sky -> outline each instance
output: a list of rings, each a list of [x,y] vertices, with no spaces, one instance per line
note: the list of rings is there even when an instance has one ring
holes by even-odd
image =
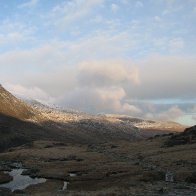
[[[74,109],[90,113],[114,113],[149,119],[174,121],[189,125],[196,125],[196,13],[196,0],[95,0],[0,0],[0,83],[11,92],[20,97],[34,99],[49,104],[54,104],[61,107]]]

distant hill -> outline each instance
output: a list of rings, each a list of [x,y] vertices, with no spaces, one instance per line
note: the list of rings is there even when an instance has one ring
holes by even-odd
[[[150,137],[152,136],[165,134],[173,132],[180,132],[184,131],[185,127],[186,129],[187,127],[178,123],[170,121],[166,121],[148,120],[124,115],[106,114],[108,115],[103,115],[101,116],[106,116],[104,117],[112,120],[115,121],[119,120],[123,123],[131,124],[139,129],[140,129],[140,134],[145,137]]]

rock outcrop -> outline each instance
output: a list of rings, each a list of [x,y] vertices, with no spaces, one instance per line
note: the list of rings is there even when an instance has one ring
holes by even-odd
[[[173,135],[168,141],[166,141],[165,145],[168,146],[172,146],[186,144],[191,144],[196,143],[196,124],[195,126],[185,129],[183,133]]]

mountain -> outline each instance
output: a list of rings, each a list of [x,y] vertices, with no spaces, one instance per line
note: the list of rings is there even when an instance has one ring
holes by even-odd
[[[131,124],[131,125],[136,127],[140,130],[140,134],[145,137],[150,137],[152,136],[165,134],[173,132],[182,132],[187,127],[185,126],[175,122],[169,121],[161,121],[149,120],[138,118],[133,117],[124,115],[120,115],[108,114],[107,115],[103,115],[101,116],[106,116],[104,117],[112,120],[115,121],[119,120],[123,123]]]
[[[0,149],[1,151],[7,148],[16,146],[37,140],[45,140],[62,141],[68,143],[83,143],[87,144],[102,143],[109,141],[113,141],[122,140],[131,141],[142,138],[141,134],[139,129],[134,126],[130,124],[124,123],[118,120],[114,121],[108,118],[103,117],[95,115],[90,115],[81,113],[73,112],[68,112],[55,109],[43,105],[38,102],[33,102],[33,104],[25,103],[24,101],[20,100],[7,91],[1,86],[0,90]]]
[[[162,121],[148,120],[125,115],[113,114],[108,114],[92,115],[82,112],[76,111],[69,109],[62,109],[58,107],[53,108],[45,105],[37,101],[32,100],[28,100],[28,103],[36,110],[37,110],[44,116],[52,121],[59,122],[68,122],[72,124],[82,125],[85,126],[85,129],[101,129],[105,126],[104,130],[105,129],[109,129],[109,132],[114,132],[115,129],[123,131],[130,133],[134,133],[136,135],[132,135],[132,138],[137,137],[150,137],[157,135],[160,135],[169,133],[182,132],[187,127],[176,122],[168,121]],[[132,131],[136,129],[138,131]]]
[[[2,87],[2,85],[0,85],[0,113],[8,116],[18,118],[16,119],[24,120],[36,118],[36,114],[34,110],[32,108],[22,101],[18,99]]]
[[[0,87],[0,150],[5,149],[9,147],[16,146],[37,140],[45,140],[62,141],[68,143],[83,143],[87,144],[102,143],[110,141],[117,141],[121,140],[128,141],[132,141],[159,134],[183,130],[185,128],[177,123],[169,122],[162,122],[145,120],[122,115],[93,115],[71,110],[67,110],[56,108],[52,108],[37,101],[31,100],[26,102],[19,99],[14,96],[1,86]]]

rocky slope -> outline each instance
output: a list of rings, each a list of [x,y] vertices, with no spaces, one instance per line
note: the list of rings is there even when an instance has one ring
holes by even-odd
[[[186,126],[180,124],[175,122],[169,121],[157,121],[141,119],[129,116],[123,115],[115,115],[111,114],[109,115],[104,115],[102,116],[109,119],[112,121],[120,121],[123,123],[131,124],[131,125],[136,127],[141,130],[140,131],[141,135],[145,137],[149,137],[154,136],[160,134],[160,135],[168,133],[183,132],[186,127]]]
[[[173,132],[183,132],[186,127],[178,123],[170,121],[156,121],[141,119],[125,115],[109,114],[96,115],[92,115],[77,111],[71,110],[66,110],[59,108],[56,107],[54,108],[44,105],[37,101],[32,100],[27,102],[31,105],[30,106],[39,111],[42,115],[51,120],[61,122],[76,122],[80,124],[92,125],[92,124],[96,125],[103,123],[109,124],[110,123],[121,126],[121,127],[125,126],[136,127],[139,129],[143,136],[153,136],[157,134],[161,134]]]
[[[128,140],[132,140],[139,139],[143,138],[140,133],[140,130],[132,124],[130,123],[124,122],[118,119],[114,119],[106,117],[107,116],[97,115],[92,115],[77,111],[60,109],[56,108],[51,108],[40,103],[35,101],[28,102],[30,105],[32,107],[37,111],[42,114],[42,115],[46,120],[48,124],[49,121],[49,126],[53,126],[54,124],[58,124],[58,128],[60,129],[64,129],[64,132],[67,127],[73,132],[75,132],[76,136],[81,134],[85,137],[87,138],[90,136],[94,136],[93,141],[99,139],[103,142],[106,140],[121,140],[119,139]]]

